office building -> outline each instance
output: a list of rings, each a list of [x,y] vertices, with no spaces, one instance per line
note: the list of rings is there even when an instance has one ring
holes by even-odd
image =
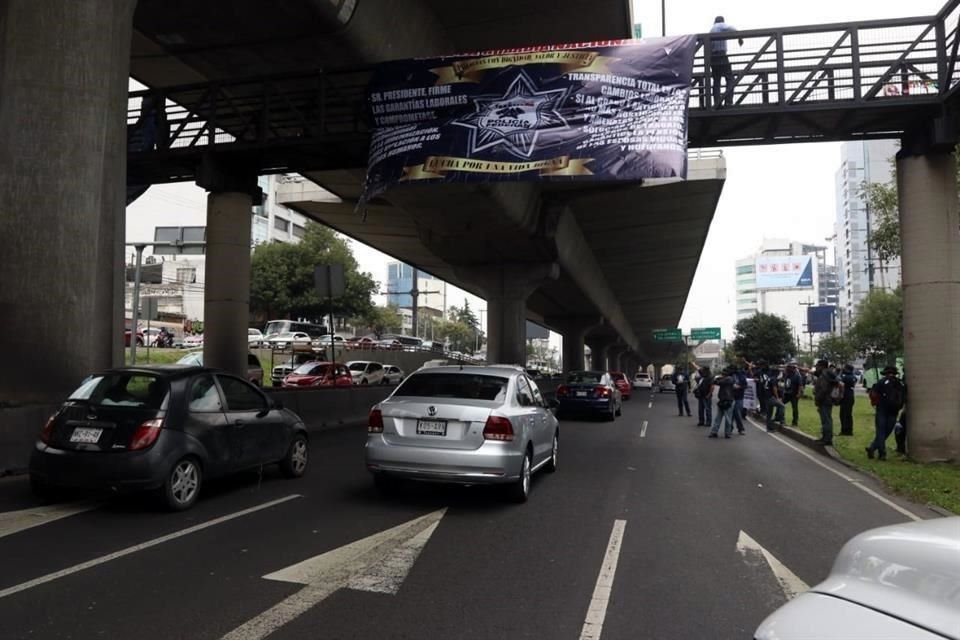
[[[900,261],[882,262],[877,258],[868,241],[871,230],[876,224],[876,213],[868,211],[868,205],[861,196],[863,183],[888,183],[893,177],[892,160],[898,149],[898,142],[891,140],[871,140],[844,143],[841,148],[841,162],[836,174],[835,262],[838,268],[839,304],[842,311],[842,323],[848,326],[855,317],[857,307],[871,290],[877,288],[892,290],[900,285]]]

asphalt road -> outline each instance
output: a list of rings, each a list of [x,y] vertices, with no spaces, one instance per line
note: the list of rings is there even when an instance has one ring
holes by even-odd
[[[81,506],[79,513],[52,520],[73,506],[36,507],[23,477],[0,480],[0,639],[218,639],[283,602],[300,602],[302,611],[266,618],[270,639],[629,638],[748,638],[764,617],[787,600],[785,590],[761,554],[737,549],[745,533],[807,585],[824,579],[838,550],[848,538],[868,528],[908,520],[905,510],[926,518],[935,514],[892,497],[869,495],[871,482],[750,425],[745,436],[713,440],[692,419],[677,417],[672,395],[651,396],[645,392],[634,395],[617,422],[562,422],[559,472],[535,476],[530,502],[510,505],[494,489],[412,485],[387,499],[376,493],[362,463],[363,430],[342,429],[314,435],[311,444],[311,468],[301,480],[285,480],[274,470],[237,477],[208,488],[193,511],[167,514],[134,497]],[[395,570],[387,559],[372,566],[400,589],[394,594],[337,588],[330,571],[317,577],[313,587],[262,578],[268,574],[444,508],[443,516],[407,569]]]

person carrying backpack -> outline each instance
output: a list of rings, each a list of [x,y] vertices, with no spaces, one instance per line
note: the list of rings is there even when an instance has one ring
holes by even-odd
[[[875,453],[878,460],[886,460],[886,441],[894,430],[898,415],[905,403],[905,387],[897,376],[898,372],[896,367],[888,366],[882,371],[883,377],[874,384],[870,392],[871,403],[876,407],[875,424],[875,437],[872,443],[865,449],[868,458],[873,459]]]
[[[709,367],[704,366],[698,370],[699,375],[699,382],[694,390],[694,394],[698,402],[698,421],[697,426],[710,426],[712,421],[712,403],[713,379]]]
[[[713,382],[717,387],[717,411],[708,437],[716,439],[722,422],[724,426],[724,437],[730,439],[734,424],[733,414],[735,403],[734,391],[735,379],[733,375],[734,369],[728,366],[722,372]]]

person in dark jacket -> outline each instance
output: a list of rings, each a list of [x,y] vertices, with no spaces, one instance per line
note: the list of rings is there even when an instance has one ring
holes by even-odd
[[[831,395],[837,381],[835,374],[830,371],[826,360],[819,360],[815,366],[814,374],[815,378],[814,385],[814,399],[821,422],[821,438],[815,443],[825,445],[832,445],[833,429],[833,420],[832,416],[833,402]]]
[[[686,416],[690,417],[692,415],[688,400],[689,388],[689,378],[685,370],[678,370],[674,375],[673,379],[675,387],[679,416],[683,417],[686,410]]]
[[[853,408],[855,403],[855,389],[857,382],[857,378],[852,365],[847,364],[843,368],[840,379],[844,386],[844,395],[840,405],[840,435],[845,436],[854,436]]]
[[[784,406],[781,396],[780,381],[780,372],[778,368],[774,366],[769,366],[763,374],[766,402],[766,428],[768,432],[772,432],[776,430],[776,425],[778,422],[782,425],[783,420]]]
[[[790,405],[792,412],[791,426],[798,427],[799,407],[799,399],[802,392],[803,381],[796,362],[791,361],[787,365],[786,369],[782,377],[783,387],[783,402]]]
[[[694,394],[698,401],[698,421],[697,426],[710,426],[712,422],[712,407],[713,377],[709,368],[705,366],[699,369],[699,381],[695,389]]]
[[[733,416],[739,435],[745,435],[743,417],[744,419],[743,405],[747,381],[747,376],[742,366],[736,365],[732,365],[732,375],[734,382],[734,407]]]
[[[729,366],[722,371],[720,376],[714,378],[714,383],[717,388],[717,411],[708,437],[716,439],[722,422],[724,428],[724,437],[730,439],[734,424],[733,412],[734,408],[734,390],[735,380],[733,367]]]
[[[886,441],[894,430],[898,414],[904,405],[905,397],[905,388],[897,376],[898,372],[896,367],[888,366],[882,372],[884,377],[877,381],[871,389],[872,401],[876,401],[875,430],[875,437],[873,441],[866,449],[868,458],[873,459],[875,453],[879,460],[886,460]]]

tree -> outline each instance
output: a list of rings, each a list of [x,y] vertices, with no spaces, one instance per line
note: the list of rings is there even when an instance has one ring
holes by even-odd
[[[402,327],[402,317],[395,305],[389,305],[385,307],[373,305],[364,317],[363,320],[372,330],[379,340],[384,333],[397,333],[401,331]]]
[[[251,268],[251,310],[271,318],[290,317],[303,317],[320,320],[331,312],[338,316],[349,317],[364,317],[372,308],[371,297],[378,287],[371,274],[358,271],[358,264],[345,240],[327,227],[308,221],[303,239],[299,244],[272,243],[258,245],[253,254]],[[314,282],[314,266],[326,264],[343,264],[345,274],[345,294],[333,300],[332,307],[316,293]]]
[[[836,335],[826,335],[820,338],[817,348],[819,356],[833,363],[842,364],[850,363],[856,357],[858,352],[857,348],[853,345],[847,337]]]
[[[736,337],[733,342],[734,352],[750,361],[761,359],[771,362],[778,362],[786,359],[796,352],[796,346],[790,324],[784,318],[771,314],[757,313],[753,316],[739,320],[735,327]]]
[[[896,365],[896,358],[903,353],[903,305],[902,294],[899,289],[893,292],[875,289],[859,304],[855,321],[848,333],[848,339],[857,352],[866,355],[883,356],[888,365]]]
[[[887,183],[862,183],[860,191],[860,195],[866,203],[872,219],[869,242],[883,269],[883,263],[888,262],[900,256],[901,250],[898,198],[896,182],[892,180]]]
[[[455,306],[451,307],[448,313],[451,320],[462,322],[472,329],[474,332],[479,331],[480,325],[479,320],[470,307],[469,300],[465,300],[462,309]]]
[[[440,320],[436,322],[434,330],[435,334],[439,339],[448,342],[450,351],[456,351],[472,353],[475,345],[475,336],[471,328],[463,322],[456,320]]]

